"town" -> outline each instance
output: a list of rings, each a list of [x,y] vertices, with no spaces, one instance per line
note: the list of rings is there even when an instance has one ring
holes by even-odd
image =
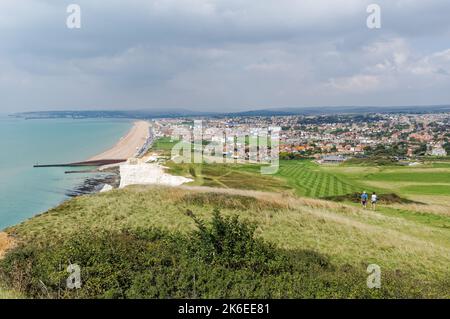
[[[230,139],[242,136],[256,136],[263,130],[272,127],[280,127],[279,137],[280,159],[315,158],[320,162],[333,163],[342,162],[349,158],[361,159],[368,158],[383,158],[392,161],[403,161],[422,158],[427,156],[444,157],[450,153],[450,113],[418,114],[378,114],[348,114],[303,116],[305,115],[263,117],[265,116],[243,117],[198,118],[203,122],[203,130],[219,129],[226,133],[217,139],[225,141],[228,135]],[[177,130],[194,129],[194,120],[190,118],[167,118],[153,120],[153,127],[156,137],[172,137]],[[218,137],[203,133],[204,140],[214,141]],[[224,155],[235,156],[233,150],[227,150]]]

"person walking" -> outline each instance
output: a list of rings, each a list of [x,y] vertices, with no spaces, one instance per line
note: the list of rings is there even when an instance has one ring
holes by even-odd
[[[376,210],[376,206],[378,198],[377,194],[374,191],[371,196],[371,201],[372,209],[375,210]]]
[[[362,195],[361,196],[361,202],[363,207],[365,208],[367,207],[368,195],[366,191],[363,191]]]

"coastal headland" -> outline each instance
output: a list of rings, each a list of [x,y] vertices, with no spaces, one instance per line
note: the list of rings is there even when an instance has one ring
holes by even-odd
[[[31,298],[161,298],[167,297],[200,298],[216,297],[245,298],[278,296],[292,298],[448,298],[449,235],[450,223],[447,185],[450,166],[446,158],[429,158],[418,165],[408,166],[391,161],[380,165],[371,157],[357,158],[338,164],[319,163],[313,158],[280,159],[280,170],[273,176],[260,174],[260,167],[256,164],[178,163],[171,157],[172,146],[179,142],[171,140],[172,131],[163,134],[162,127],[186,125],[184,118],[175,123],[171,118],[166,125],[153,124],[141,151],[131,152],[131,159],[114,165],[101,166],[95,173],[106,172],[116,175],[114,182],[96,180],[86,193],[97,193],[86,196],[75,196],[42,214],[5,229],[0,241],[0,296],[19,294]],[[83,286],[76,291],[61,286],[60,275],[73,259],[82,269]],[[368,267],[377,264],[382,272],[381,287],[373,290],[367,286]],[[378,193],[380,200],[375,208],[362,207],[359,200],[361,189]],[[218,243],[237,239],[238,246],[231,246],[230,254],[217,251],[210,243],[211,233]],[[149,279],[156,273],[162,281],[149,284]],[[197,241],[202,230],[207,236],[205,242]],[[106,283],[92,291],[97,282]],[[174,292],[167,295],[167,286]],[[244,251],[235,247],[250,247]],[[196,274],[194,295],[194,279],[192,273]]]

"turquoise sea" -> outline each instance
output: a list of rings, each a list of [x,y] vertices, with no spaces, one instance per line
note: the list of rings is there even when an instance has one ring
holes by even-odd
[[[86,177],[86,174],[63,174],[68,168],[33,168],[33,164],[64,163],[84,160],[113,146],[132,127],[132,122],[127,120],[117,120],[91,119],[87,120],[75,119],[50,119],[28,120],[8,117],[0,114],[0,229],[13,225],[55,206],[67,199],[66,192],[83,182]]]

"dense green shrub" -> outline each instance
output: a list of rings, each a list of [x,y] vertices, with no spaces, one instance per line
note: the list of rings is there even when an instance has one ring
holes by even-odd
[[[291,270],[282,268],[287,265],[287,261],[280,256],[274,247],[260,240],[254,238],[255,225],[239,221],[238,216],[226,217],[221,216],[216,209],[213,214],[212,224],[209,228],[200,220],[193,216],[198,228],[198,230],[193,234],[192,249],[192,254],[197,257],[205,263],[212,265],[221,265],[231,269],[246,269],[263,274],[270,273],[277,273],[284,270]]]

